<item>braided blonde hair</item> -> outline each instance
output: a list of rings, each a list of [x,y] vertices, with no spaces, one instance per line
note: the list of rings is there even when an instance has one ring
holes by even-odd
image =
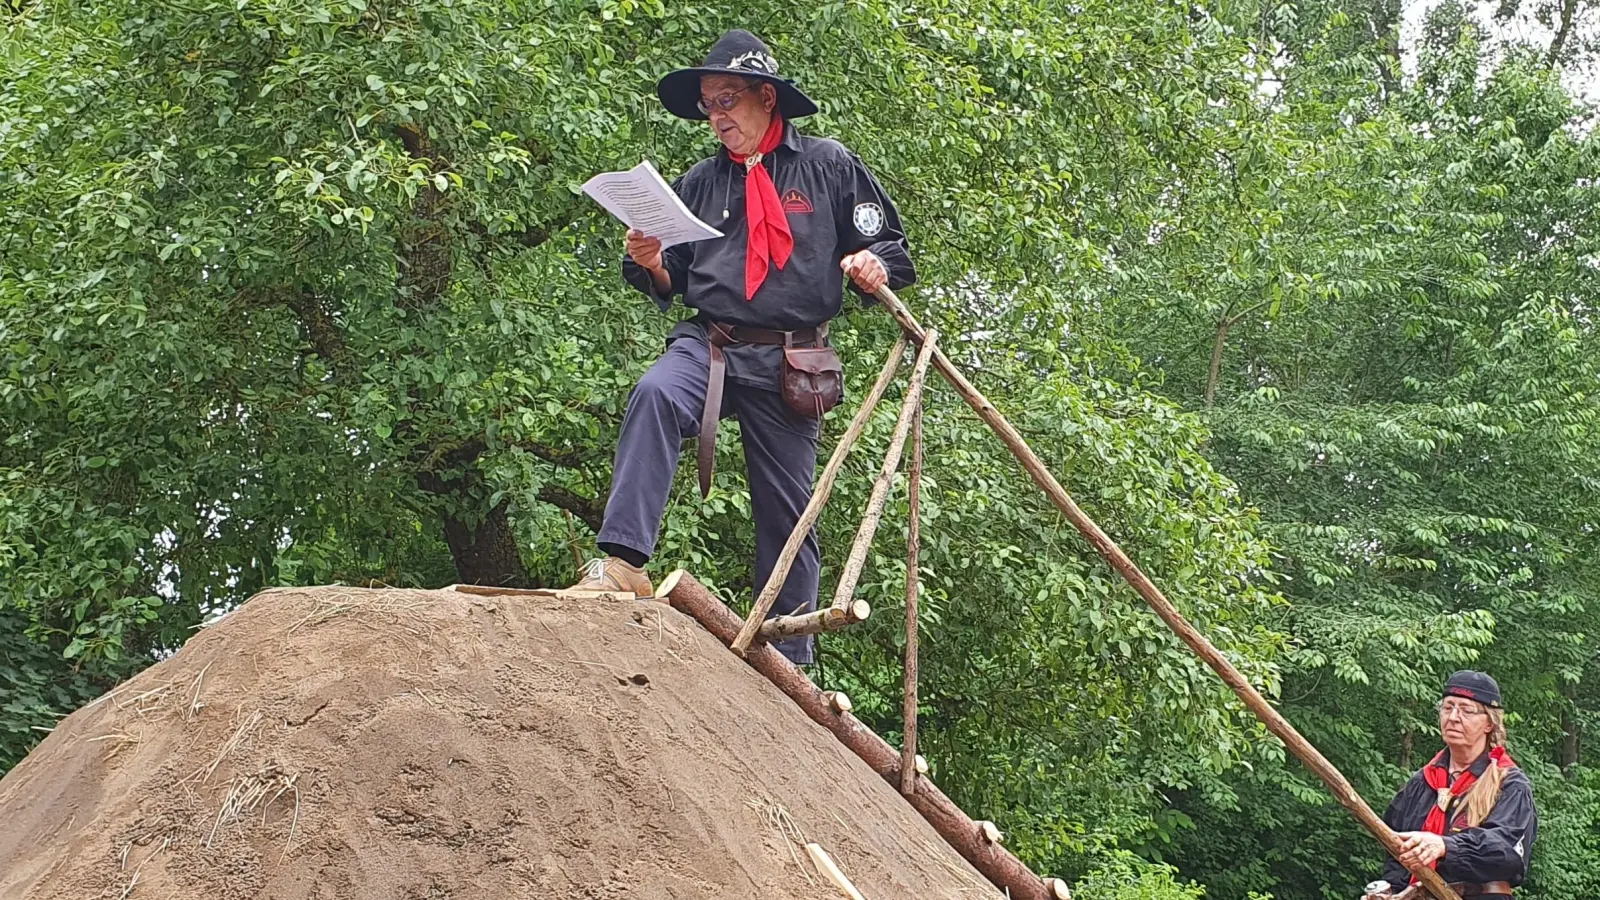
[[[1491,760],[1483,775],[1475,782],[1466,795],[1464,814],[1468,827],[1478,827],[1492,812],[1498,801],[1506,768]],[[1488,736],[1488,749],[1505,746],[1507,738],[1503,708],[1485,707],[1492,727]]]

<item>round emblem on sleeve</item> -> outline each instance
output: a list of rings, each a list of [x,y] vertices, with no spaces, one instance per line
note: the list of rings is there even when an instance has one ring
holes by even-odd
[[[853,215],[854,224],[860,234],[866,237],[874,237],[882,231],[884,224],[884,214],[882,208],[876,203],[864,203],[856,206]]]

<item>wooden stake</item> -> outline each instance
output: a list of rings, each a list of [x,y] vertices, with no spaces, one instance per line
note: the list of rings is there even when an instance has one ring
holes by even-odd
[[[870,604],[864,600],[856,600],[844,608],[828,607],[813,612],[792,616],[780,616],[765,620],[758,631],[758,641],[769,643],[792,636],[816,634],[835,631],[868,619],[871,609]]]
[[[881,519],[888,494],[914,414],[919,409],[928,365],[936,347],[936,332],[930,330],[926,335],[916,361],[896,425],[849,555],[836,588],[832,605],[838,607],[848,603],[857,585],[876,530]]]
[[[851,900],[865,900],[864,896],[842,872],[829,854],[819,845],[815,843],[806,843],[806,851],[819,871],[832,882]]]
[[[1125,553],[1073,500],[1017,431],[963,375],[942,351],[935,349],[933,365],[1010,450],[1050,500],[1097,551],[1119,573],[1163,621],[1216,673],[1292,752],[1325,783],[1335,797],[1396,859],[1402,854],[1399,839],[1372,810],[1343,775],[1272,706],[1217,649],[1184,618],[1158,588]],[[883,286],[875,294],[912,340],[921,343],[926,333],[891,290]],[[1461,900],[1432,868],[1420,866],[1410,871],[1439,900]]]
[[[901,767],[901,791],[905,794],[913,793],[916,776],[921,772],[915,764],[921,758],[916,754],[917,734],[918,639],[919,547],[920,530],[919,501],[923,459],[923,406],[919,401],[914,414],[912,429],[912,452],[908,482],[908,528],[905,636],[906,642],[903,669],[903,733]]]
[[[772,572],[753,606],[750,614],[732,647],[736,654],[742,656],[756,637],[759,627],[778,596],[800,549],[820,515],[849,451],[864,430],[873,410],[881,399],[900,364],[906,344],[906,339],[903,335],[895,344],[884,364],[876,381],[845,432],[841,437],[814,488],[812,496],[781,552]]]
[[[917,780],[915,792],[905,798],[956,851],[1013,900],[1056,900],[1044,882],[1002,846],[984,842],[977,826],[927,778]],[[899,753],[849,713],[837,712],[806,675],[768,644],[750,648],[744,660],[798,705],[808,718],[831,731],[840,741],[893,786],[899,784]],[[657,590],[673,607],[697,620],[703,628],[725,644],[731,644],[739,632],[740,620],[723,602],[689,575],[675,572]]]
[[[581,578],[584,571],[584,560],[579,546],[579,541],[574,524],[574,517],[570,510],[563,510],[567,527],[570,548],[575,562],[575,572]]]

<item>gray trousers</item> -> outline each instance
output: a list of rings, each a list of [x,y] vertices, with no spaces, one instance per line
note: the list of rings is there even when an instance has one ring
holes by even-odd
[[[630,396],[616,453],[613,480],[599,542],[621,545],[646,556],[653,554],[684,439],[697,435],[709,377],[709,347],[702,339],[678,337],[643,376]],[[751,387],[728,378],[725,386],[721,418],[738,417],[747,470],[756,538],[755,594],[763,589],[788,538],[810,498],[815,471],[819,421],[791,412],[778,392]],[[814,528],[805,540],[770,615],[809,611],[815,607],[821,562]],[[806,635],[773,644],[791,661],[802,665],[813,661],[812,638]]]

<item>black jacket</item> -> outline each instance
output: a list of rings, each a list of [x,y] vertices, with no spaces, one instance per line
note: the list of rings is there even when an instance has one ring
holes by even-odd
[[[1478,827],[1466,828],[1463,798],[1454,799],[1446,813],[1445,857],[1438,862],[1437,872],[1447,882],[1485,883],[1502,880],[1518,886],[1525,880],[1538,825],[1530,779],[1517,767],[1505,770],[1500,793],[1493,811]],[[1386,810],[1384,821],[1396,832],[1422,831],[1430,810],[1436,805],[1437,795],[1420,770],[1405,784]],[[1383,878],[1398,890],[1410,882],[1411,875],[1398,861],[1389,856],[1385,863]],[[1468,768],[1479,778],[1491,762],[1487,752]]]
[[[869,249],[885,263],[890,288],[897,289],[912,284],[917,276],[898,214],[889,197],[859,158],[837,141],[801,135],[786,122],[781,145],[763,159],[785,209],[795,249],[782,271],[773,265],[752,300],[746,301],[744,276],[747,235],[744,167],[731,161],[725,149],[700,162],[673,182],[673,188],[693,214],[724,233],[725,237],[672,246],[663,253],[663,263],[672,278],[668,292],[657,292],[649,272],[625,256],[622,271],[627,282],[652,297],[664,312],[679,293],[685,305],[700,312],[700,318],[769,329],[792,330],[820,325],[837,316],[842,308],[844,278],[838,262],[848,254]],[[777,391],[782,348],[740,344],[726,349],[728,377],[753,386]],[[669,340],[688,334],[704,337],[700,325],[686,321],[675,328]]]

